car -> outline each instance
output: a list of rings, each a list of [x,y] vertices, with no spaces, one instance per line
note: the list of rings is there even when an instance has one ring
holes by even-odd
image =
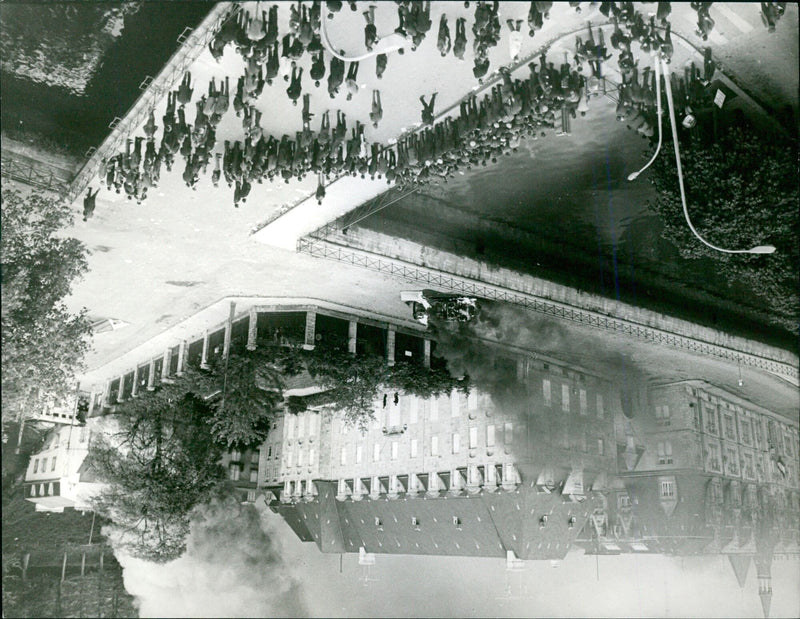
[[[427,326],[431,316],[447,322],[460,322],[465,323],[474,320],[477,312],[477,298],[444,293],[429,289],[401,291],[401,300],[411,307],[414,319]]]

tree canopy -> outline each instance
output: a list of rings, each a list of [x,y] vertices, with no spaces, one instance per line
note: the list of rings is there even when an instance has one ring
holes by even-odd
[[[108,535],[133,556],[164,563],[180,556],[185,548],[185,540],[189,530],[189,513],[197,505],[209,499],[213,490],[225,477],[220,462],[224,449],[212,432],[213,405],[195,393],[187,393],[175,399],[170,395],[171,388],[163,391],[142,396],[135,404],[109,419],[109,429],[95,438],[90,445],[89,463],[105,487],[94,500],[96,509],[113,520]]]
[[[330,390],[331,404],[343,413],[348,423],[365,430],[373,418],[375,404],[381,391],[399,391],[425,398],[449,393],[454,389],[469,392],[469,378],[460,379],[453,377],[446,368],[428,368],[412,362],[399,362],[390,367],[381,356],[373,354],[352,355],[341,347],[330,347],[318,346],[312,351],[304,352],[308,372]]]
[[[730,249],[746,249],[754,246],[772,244],[778,249],[772,255],[725,254],[707,247],[693,236],[685,221],[680,197],[675,161],[670,149],[665,149],[654,164],[651,180],[659,196],[650,205],[664,220],[664,236],[678,247],[683,257],[709,260],[731,283],[753,295],[771,311],[778,323],[796,333],[798,327],[800,290],[798,271],[800,256],[797,240],[799,235],[797,145],[789,140],[769,139],[747,124],[730,127],[710,145],[696,138],[687,142],[681,152],[688,210],[693,224],[703,238],[713,244]]]
[[[62,300],[70,294],[74,282],[87,271],[86,248],[78,239],[57,236],[58,232],[72,223],[73,217],[70,207],[40,192],[24,194],[18,190],[4,187],[2,193],[2,233],[0,240],[2,271],[0,290],[2,294],[2,418],[4,423],[33,414],[52,404],[67,401],[74,392],[74,376],[81,370],[84,356],[88,349],[91,327],[84,310],[76,314],[70,314]]]

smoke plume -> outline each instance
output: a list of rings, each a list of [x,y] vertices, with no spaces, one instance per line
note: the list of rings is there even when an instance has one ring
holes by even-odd
[[[242,504],[229,496],[212,500],[209,504],[198,507],[193,514],[186,552],[181,558],[164,565],[147,562],[117,552],[117,557],[124,569],[125,588],[137,599],[141,617],[209,617],[230,616],[235,617],[308,616],[307,607],[298,581],[293,577],[282,559],[275,535],[252,504]]]

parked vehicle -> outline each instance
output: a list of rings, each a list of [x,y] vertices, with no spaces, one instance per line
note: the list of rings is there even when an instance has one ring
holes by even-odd
[[[475,318],[477,309],[477,299],[473,297],[462,296],[439,292],[425,288],[425,290],[401,291],[401,300],[411,307],[414,319],[427,326],[430,316],[449,322],[469,322]]]

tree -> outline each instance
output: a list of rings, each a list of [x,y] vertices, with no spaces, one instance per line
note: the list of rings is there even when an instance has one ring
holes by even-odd
[[[389,367],[383,357],[373,354],[352,355],[341,347],[319,346],[312,351],[305,353],[308,372],[319,379],[322,385],[332,390],[325,396],[330,397],[333,406],[344,413],[347,422],[365,430],[374,416],[374,406],[382,391],[399,391],[425,398],[450,393],[455,387],[467,394],[470,383],[468,377],[457,379],[452,376],[446,367],[428,368],[415,363],[401,362]],[[300,410],[299,403],[291,403],[294,409]]]
[[[121,405],[122,409],[110,423],[112,427],[90,444],[89,463],[106,486],[94,499],[95,508],[113,521],[108,535],[133,556],[164,563],[182,555],[189,529],[189,514],[195,506],[208,500],[215,487],[225,478],[220,461],[224,450],[212,431],[213,405],[193,392],[174,399],[169,395],[181,389],[171,387],[162,391],[145,394],[128,405]]]
[[[82,368],[83,358],[88,349],[91,330],[85,309],[76,314],[70,314],[62,300],[70,294],[73,283],[87,271],[86,247],[76,239],[57,236],[58,232],[72,223],[73,217],[70,207],[37,191],[26,195],[15,189],[2,188],[2,234],[0,241],[2,268],[0,291],[2,295],[2,419],[4,424],[36,413],[51,404],[68,401],[74,392],[74,377]]]
[[[229,447],[246,448],[261,444],[267,437],[272,419],[283,400],[283,375],[280,369],[273,364],[271,357],[257,351],[239,355],[231,355],[228,361],[222,360],[213,366],[213,372],[222,383],[222,391],[219,398],[215,403],[211,421],[211,426],[216,439]]]
[[[797,206],[798,197],[797,146],[794,142],[766,138],[748,125],[732,126],[711,145],[695,140],[684,145],[682,160],[688,210],[693,224],[702,237],[718,246],[735,249],[771,244],[778,249],[773,255],[724,254],[707,247],[694,238],[685,221],[680,196],[674,157],[666,149],[654,164],[651,180],[659,196],[649,205],[665,220],[664,236],[678,247],[683,257],[709,260],[731,285],[757,297],[760,302],[770,309],[776,322],[797,333],[800,290],[798,271],[800,256],[797,241],[800,230]]]
[[[388,369],[387,386],[395,390],[425,398],[442,395],[450,394],[454,388],[466,394],[469,394],[470,384],[468,376],[458,379],[454,377],[446,367],[435,367],[427,368],[416,363],[406,362],[400,362]]]
[[[380,390],[387,376],[387,367],[385,361],[377,355],[352,355],[341,348],[327,347],[317,347],[307,355],[307,369],[310,375],[319,379],[323,386],[331,389],[332,404],[343,413],[347,422],[365,430],[373,417],[373,409]]]

